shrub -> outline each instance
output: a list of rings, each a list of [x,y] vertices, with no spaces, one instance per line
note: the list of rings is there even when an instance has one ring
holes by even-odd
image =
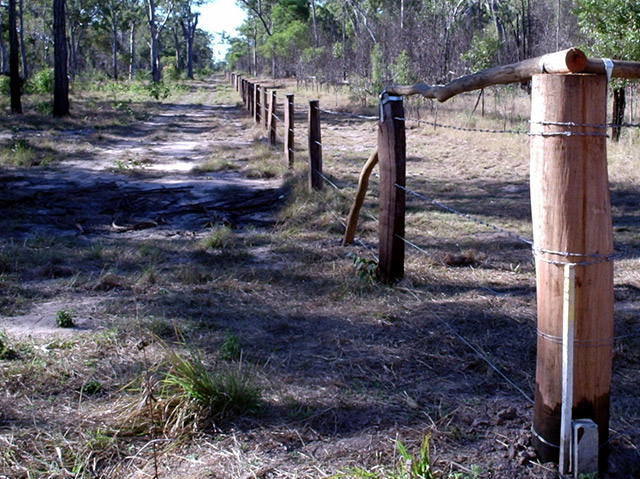
[[[73,315],[71,311],[65,310],[60,310],[55,313],[56,326],[63,328],[71,328],[75,326],[73,319]]]
[[[0,75],[0,94],[5,95],[9,95],[10,93],[10,80],[9,76],[5,75]]]
[[[54,83],[54,69],[43,69],[38,72],[31,77],[27,83],[27,93],[45,94],[53,93]]]

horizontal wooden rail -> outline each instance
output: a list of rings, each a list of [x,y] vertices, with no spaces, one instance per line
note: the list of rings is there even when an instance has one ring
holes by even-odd
[[[544,73],[560,74],[579,73],[591,73],[602,74],[606,73],[605,59],[589,58],[580,50],[575,48],[548,54],[509,65],[495,67],[484,70],[474,74],[455,79],[445,85],[429,85],[422,83],[417,83],[413,85],[393,85],[384,89],[388,93],[394,95],[420,95],[443,102],[460,93],[481,89],[492,85],[516,83],[530,80],[533,75]],[[612,66],[611,76],[615,78],[640,78],[640,62],[616,60],[611,60]]]

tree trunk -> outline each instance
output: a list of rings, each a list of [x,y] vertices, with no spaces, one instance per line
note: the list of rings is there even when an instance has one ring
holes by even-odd
[[[111,10],[111,15],[112,41],[111,39],[112,47],[112,66],[113,76],[114,80],[118,81],[118,72],[117,49],[118,38],[117,33],[118,33],[117,20],[117,16],[115,12]]]
[[[314,43],[314,47],[317,48],[319,43],[318,38],[317,20],[316,11],[316,2],[315,0],[311,0],[312,23],[313,25]]]
[[[53,0],[54,42],[54,87],[53,116],[60,117],[69,115],[69,100],[68,96],[69,82],[67,71],[67,47],[66,40],[65,9],[65,0]]]
[[[158,83],[161,79],[161,74],[159,56],[159,34],[156,22],[156,13],[155,0],[148,0],[148,18],[150,33],[150,57],[151,75],[153,83]]]
[[[167,12],[166,10],[166,15],[162,23],[158,24],[155,0],[148,0],[148,20],[150,32],[150,58],[152,82],[157,83],[161,81],[162,72],[160,58],[160,35],[171,15],[173,8],[173,3]]]
[[[0,74],[8,73],[8,66],[7,51],[6,46],[4,41],[4,37],[2,28],[4,23],[0,20]]]
[[[188,79],[194,79],[193,68],[193,43],[194,45],[196,31],[199,18],[199,14],[197,12],[194,16],[191,12],[190,7],[186,16],[186,22],[181,20],[181,24],[186,44],[187,74]]]
[[[626,99],[625,90],[624,86],[619,88],[614,88],[613,93],[613,115],[612,122],[615,126],[612,127],[612,132],[611,134],[612,140],[618,142],[620,137],[621,129],[620,125],[624,122],[624,116],[626,105]]]
[[[177,25],[173,27],[172,26],[171,30],[174,42],[175,58],[175,66],[177,71],[183,71],[183,63],[184,63],[182,58],[179,37],[177,27]]]
[[[67,40],[68,47],[67,52],[69,71],[69,76],[73,79],[75,79],[78,69],[78,56],[80,39],[82,32],[78,26],[72,26],[70,29],[69,36]]]
[[[26,49],[24,38],[24,20],[23,16],[24,12],[24,0],[19,0],[19,35],[20,49],[22,72],[23,80],[26,81],[29,76],[29,71],[27,62]]]
[[[21,114],[22,112],[21,98],[22,82],[19,72],[19,50],[16,20],[16,0],[9,0],[8,6],[9,10],[9,31],[10,53],[9,61],[10,75],[11,108],[11,112]]]
[[[136,24],[132,20],[130,31],[130,41],[129,52],[130,56],[129,69],[129,80],[133,80],[135,67],[135,55],[136,51],[135,47],[136,31]]]

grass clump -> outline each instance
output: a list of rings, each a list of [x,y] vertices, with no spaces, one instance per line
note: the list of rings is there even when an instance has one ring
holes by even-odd
[[[204,249],[220,249],[228,245],[230,241],[232,234],[231,228],[227,225],[221,225],[219,226],[212,227],[209,233],[206,237],[202,239],[201,244]]]
[[[260,394],[258,389],[255,385],[253,375],[239,362],[225,365],[219,364],[212,370],[205,365],[201,354],[197,351],[191,351],[187,356],[175,351],[167,351],[167,358],[171,368],[166,372],[162,381],[162,396],[179,400],[184,406],[195,406],[195,410],[202,414],[204,418],[221,419],[231,415],[236,415],[255,412],[259,405]]]
[[[240,165],[228,159],[219,157],[209,159],[202,164],[195,168],[196,171],[201,172],[216,172],[223,171],[236,170],[240,168]]]
[[[7,360],[16,359],[18,355],[14,349],[9,346],[9,339],[4,331],[0,331],[0,360]]]
[[[58,310],[55,315],[56,325],[61,328],[71,328],[75,326],[73,315],[72,311],[66,310]]]
[[[396,450],[398,454],[398,458],[395,464],[391,468],[383,467],[377,467],[370,470],[360,468],[356,468],[346,473],[337,475],[332,477],[338,478],[377,479],[434,479],[435,477],[431,463],[430,452],[430,434],[423,438],[418,454],[414,456],[410,454],[405,446],[400,440],[396,440]]]
[[[163,358],[154,371],[147,371],[146,390],[127,410],[125,419],[130,421],[132,430],[136,433],[152,433],[160,429],[166,435],[177,437],[191,431],[218,425],[222,421],[238,416],[255,413],[258,409],[261,401],[261,394],[255,380],[255,371],[247,367],[241,362],[216,363],[210,366],[206,364],[202,352],[198,350],[179,351],[162,342]],[[155,383],[150,380],[152,372],[157,379]]]
[[[242,347],[240,339],[234,334],[230,332],[227,332],[224,340],[220,347],[218,355],[220,359],[227,361],[239,360],[241,356],[242,352]]]

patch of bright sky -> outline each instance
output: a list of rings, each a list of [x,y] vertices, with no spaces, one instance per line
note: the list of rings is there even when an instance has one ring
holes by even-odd
[[[214,35],[214,42],[213,49],[216,60],[223,60],[228,49],[228,45],[221,42],[221,33],[224,32],[228,35],[233,36],[237,35],[237,29],[246,18],[245,12],[236,4],[236,0],[210,0],[209,2],[199,7],[200,15],[198,23],[198,27]]]

